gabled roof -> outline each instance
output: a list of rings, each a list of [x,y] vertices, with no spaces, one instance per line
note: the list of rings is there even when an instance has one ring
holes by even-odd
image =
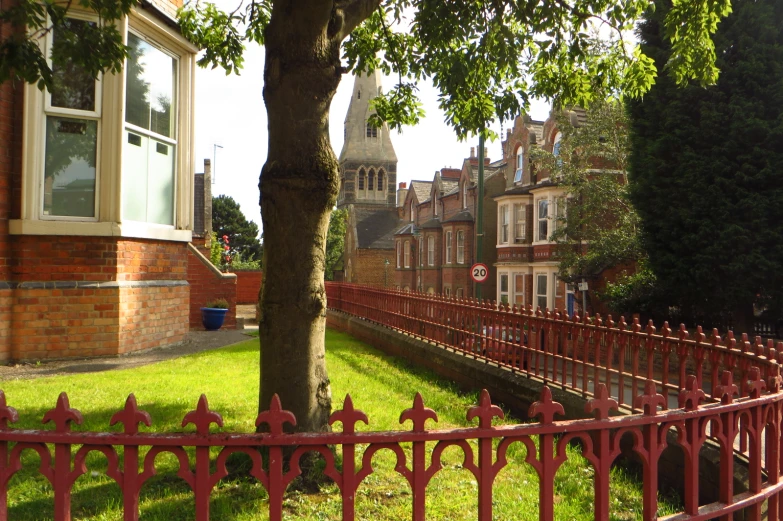
[[[539,121],[531,119],[525,122],[528,129],[530,133],[534,135],[536,140],[535,142],[537,146],[542,146],[544,138],[543,136],[544,128],[544,121]]]
[[[445,220],[444,223],[457,222],[473,222],[474,218],[472,214],[466,209],[462,209],[451,217]]]
[[[413,180],[411,183],[411,190],[413,190],[416,196],[419,203],[422,203],[430,199],[430,197],[432,182],[426,181]]]
[[[394,249],[394,244],[393,236],[400,224],[396,208],[381,208],[353,207],[354,216],[357,241],[357,247],[364,249]]]
[[[457,191],[459,187],[459,178],[455,179],[441,179],[441,184],[442,194],[446,195]]]
[[[441,228],[441,221],[437,219],[433,218],[422,224],[421,227],[423,229],[428,229]]]

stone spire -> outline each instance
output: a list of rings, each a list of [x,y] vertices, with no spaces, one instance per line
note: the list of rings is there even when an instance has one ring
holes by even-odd
[[[339,157],[341,186],[338,198],[338,207],[350,204],[362,204],[392,206],[396,205],[396,170],[397,158],[390,137],[390,132],[386,124],[379,128],[368,127],[367,120],[373,112],[369,101],[381,93],[381,73],[377,70],[369,75],[360,75],[355,77],[351,100],[344,122],[344,143]]]

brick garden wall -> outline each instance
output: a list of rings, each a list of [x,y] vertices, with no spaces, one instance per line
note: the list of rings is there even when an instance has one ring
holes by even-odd
[[[213,266],[210,261],[193,246],[188,244],[188,280],[190,284],[190,302],[189,319],[190,327],[196,329],[203,329],[200,310],[210,299],[225,298],[229,303],[229,310],[226,315],[223,328],[236,328],[237,280],[237,276],[233,273],[222,273]]]
[[[389,259],[388,274],[386,281],[388,287],[392,287],[395,283],[395,267],[396,259],[394,249],[385,250],[377,249],[372,250],[368,249],[358,249],[353,252],[346,255],[346,264],[350,258],[353,272],[351,283],[366,284],[384,286],[385,269],[384,264],[385,259]]]
[[[263,279],[263,273],[260,269],[256,271],[238,271],[234,272],[237,278],[236,304],[256,304],[259,299],[259,294]]]

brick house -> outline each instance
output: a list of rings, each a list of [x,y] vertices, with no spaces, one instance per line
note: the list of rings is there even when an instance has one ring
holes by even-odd
[[[395,234],[395,286],[400,289],[464,297],[475,296],[475,285],[470,278],[469,269],[476,260],[475,225],[478,172],[478,159],[475,154],[475,149],[471,148],[470,157],[465,159],[461,169],[444,168],[434,174],[433,181],[413,181],[409,190],[401,183],[398,199],[403,224]],[[493,237],[495,232],[496,204],[493,197],[506,189],[504,161],[492,162],[485,158],[484,236]],[[495,261],[496,253],[494,243],[484,240],[481,260],[491,266]],[[483,296],[495,295],[495,278],[491,277],[482,287]]]
[[[338,209],[346,208],[348,212],[343,260],[344,280],[348,282],[378,285],[391,285],[394,254],[393,234],[399,225],[395,191],[397,161],[387,125],[377,128],[368,125],[368,119],[373,112],[369,102],[380,93],[382,88],[380,73],[376,71],[368,76],[356,76],[351,99],[344,123],[344,143],[339,157],[340,183],[337,205]]]
[[[505,191],[496,197],[497,207],[496,221],[498,230],[496,243],[497,253],[497,284],[496,297],[498,301],[551,309],[566,310],[570,316],[575,312],[582,314],[580,291],[558,278],[557,245],[550,239],[559,218],[564,217],[566,191],[552,178],[547,170],[536,172],[530,160],[532,148],[539,147],[557,156],[562,135],[553,112],[546,121],[535,121],[526,116],[517,117],[503,144],[507,162],[507,185]],[[570,124],[585,125],[586,113],[581,109],[571,109]],[[602,274],[599,280],[590,282],[590,292],[604,285],[607,278],[616,274],[611,270]],[[591,312],[604,311],[590,308]]]
[[[194,72],[197,49],[179,34],[174,19],[180,0],[152,0],[134,9],[118,26],[132,51],[123,72],[103,75],[97,81],[73,67],[54,68],[55,78],[62,77],[55,92],[41,91],[35,86],[5,81],[0,87],[0,361],[120,354],[181,341],[189,328],[188,248],[193,222],[194,129],[193,124]],[[68,23],[77,25],[95,21],[95,16],[74,3]],[[55,28],[39,41],[46,56],[58,43],[59,31]]]

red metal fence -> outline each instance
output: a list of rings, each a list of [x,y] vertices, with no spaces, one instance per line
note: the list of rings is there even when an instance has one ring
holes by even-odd
[[[512,443],[526,447],[525,461],[539,476],[539,519],[549,521],[554,518],[554,476],[566,458],[565,447],[580,440],[584,456],[594,468],[594,518],[603,521],[610,519],[609,468],[623,450],[633,450],[643,463],[643,519],[656,520],[659,462],[673,431],[684,456],[684,511],[676,519],[728,518],[741,509],[751,519],[782,519],[781,430],[783,399],[777,351],[763,346],[737,345],[732,339],[718,341],[661,331],[616,328],[595,318],[592,324],[516,311],[494,310],[488,306],[332,283],[327,287],[330,308],[343,310],[503,364],[519,372],[592,396],[585,408],[595,419],[555,421],[564,411],[547,386],[528,412],[538,423],[492,427],[492,419],[504,415],[483,391],[478,405],[467,410],[467,420],[478,420],[474,428],[430,430],[426,420],[438,421],[436,412],[425,407],[420,395],[400,417],[401,424],[410,421],[411,431],[357,432],[356,425],[369,419],[346,398],[342,409],[330,415],[335,433],[284,434],[284,424],[297,421],[275,398],[267,411],[258,415],[256,425],[266,424],[267,434],[210,432],[212,423],[222,427],[222,419],[202,397],[195,410],[184,416],[182,425],[195,424],[196,433],[139,433],[139,424],[150,425],[151,419],[130,395],[124,408],[112,417],[111,424],[122,424],[123,432],[81,432],[70,429],[83,421],[64,393],[42,421],[54,424],[54,430],[18,430],[9,426],[19,417],[0,392],[0,520],[6,520],[9,479],[21,469],[23,452],[34,451],[40,459],[40,472],[54,487],[54,521],[69,521],[72,488],[77,478],[86,472],[86,455],[95,450],[107,456],[108,474],[123,492],[124,521],[139,519],[139,494],[146,481],[156,473],[155,460],[160,453],[171,452],[179,461],[178,473],[194,491],[197,521],[208,521],[211,490],[227,475],[226,462],[231,453],[244,452],[253,461],[250,473],[268,492],[269,519],[282,520],[285,489],[300,472],[300,458],[313,450],[326,460],[325,473],[340,489],[343,520],[354,521],[356,490],[373,472],[373,457],[384,448],[396,456],[395,470],[410,484],[413,521],[424,521],[428,483],[442,470],[441,457],[446,448],[456,447],[465,454],[463,466],[477,480],[478,521],[493,519],[493,481],[506,466],[516,463],[506,455]],[[709,444],[720,454],[718,502],[699,505],[700,450]],[[737,453],[741,453],[747,467],[748,491],[737,493],[732,486]],[[625,405],[639,414],[609,417],[622,400],[609,397],[611,388],[635,391]],[[283,466],[283,453],[290,453],[290,467]],[[708,377],[713,384],[702,390],[700,384]],[[630,446],[621,449],[621,441],[630,439]],[[339,465],[333,448],[343,456]],[[674,355],[676,363],[664,363]],[[266,447],[266,460],[259,448]]]

